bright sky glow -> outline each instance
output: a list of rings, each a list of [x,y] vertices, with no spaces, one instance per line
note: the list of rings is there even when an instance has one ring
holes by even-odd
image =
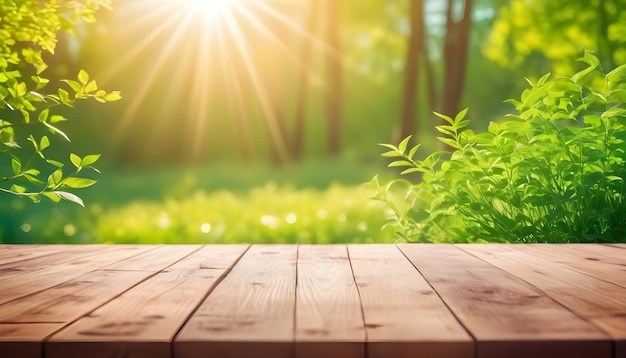
[[[224,16],[227,13],[231,10],[231,6],[237,1],[235,0],[186,0],[183,2],[184,6],[188,6],[190,10],[199,14],[204,17],[205,21],[220,21]]]
[[[174,126],[185,128],[192,157],[201,156],[204,142],[211,141],[211,135],[219,136],[216,123],[230,117],[234,130],[241,135],[253,136],[252,129],[245,119],[260,113],[266,122],[272,136],[278,135],[277,115],[271,106],[272,83],[267,84],[267,79],[282,78],[285,74],[273,59],[279,57],[296,66],[291,67],[309,72],[314,81],[319,77],[303,66],[297,48],[287,45],[294,37],[311,39],[318,48],[326,49],[325,43],[314,34],[306,33],[304,21],[308,6],[299,0],[165,0],[157,2],[150,0],[126,0],[115,8],[123,27],[126,52],[98,75],[102,82],[121,73],[124,67],[143,61],[139,69],[141,80],[125,104],[125,111],[114,133],[121,140],[143,106],[162,107],[160,112],[169,114],[149,128],[145,135],[153,136],[156,146],[160,139],[168,136],[168,130]],[[276,10],[274,2],[282,4],[290,3],[291,14],[286,14]],[[154,87],[164,88],[164,92],[155,99]],[[216,111],[224,111],[224,105],[229,115],[215,116]],[[138,38],[131,34],[145,34]],[[279,69],[275,74],[267,72]]]

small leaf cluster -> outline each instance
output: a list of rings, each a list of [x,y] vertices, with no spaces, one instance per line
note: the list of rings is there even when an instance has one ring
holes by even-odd
[[[55,111],[61,107],[73,107],[78,100],[93,99],[102,103],[121,99],[118,91],[109,92],[99,89],[95,80],[91,79],[86,71],[80,70],[76,79],[63,80],[64,85],[48,91],[50,80],[40,76],[47,66],[42,57],[43,52],[54,54],[58,31],[64,30],[71,33],[77,20],[94,21],[93,13],[100,7],[110,9],[110,0],[92,0],[76,1],[62,0],[41,2],[26,0],[6,0],[0,6],[0,192],[27,197],[36,202],[45,196],[55,201],[66,199],[82,205],[80,198],[64,190],[83,188],[96,183],[91,179],[75,177],[83,168],[91,168],[100,155],[88,155],[82,158],[72,153],[69,158],[74,168],[63,173],[64,164],[47,156],[45,150],[51,146],[51,141],[47,134],[40,134],[41,130],[71,141],[59,125],[69,119]],[[35,68],[35,74],[28,77],[28,66]]]
[[[476,133],[467,128],[466,109],[453,118],[437,113],[446,123],[435,128],[444,135],[439,139],[454,151],[435,151],[422,160],[414,159],[420,145],[409,148],[409,137],[397,145],[381,144],[389,150],[382,155],[394,159],[390,166],[407,168],[402,173],[420,172],[422,179],[415,184],[401,178],[382,185],[376,177],[371,182],[376,189],[375,198],[385,202],[393,213],[388,223],[403,238],[410,241],[444,241],[467,242],[495,241],[512,242],[614,242],[623,240],[626,234],[626,64],[605,74],[597,57],[586,51],[580,60],[586,65],[584,69],[570,77],[551,78],[549,73],[535,82],[528,80],[529,86],[518,100],[510,100],[517,112],[498,122],[491,122],[487,131]],[[403,199],[396,199],[399,189],[405,192]]]

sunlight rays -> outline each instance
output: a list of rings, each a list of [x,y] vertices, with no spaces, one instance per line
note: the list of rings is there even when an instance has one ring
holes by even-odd
[[[145,130],[146,135],[155,135],[152,141],[155,146],[174,128],[179,127],[187,139],[185,152],[194,158],[201,158],[208,138],[225,140],[221,134],[213,134],[219,121],[230,118],[233,135],[250,138],[263,134],[253,129],[252,117],[257,112],[249,107],[253,98],[272,141],[277,144],[276,150],[279,156],[286,156],[288,149],[273,101],[278,90],[275,86],[285,80],[285,76],[276,79],[266,72],[270,68],[281,65],[268,62],[268,55],[277,53],[294,69],[304,71],[318,83],[322,81],[312,68],[306,68],[296,49],[290,47],[284,38],[295,35],[300,39],[310,39],[316,48],[320,48],[325,52],[332,51],[324,41],[307,32],[302,23],[276,10],[266,0],[168,0],[156,5],[152,0],[125,0],[119,6],[120,19],[129,35],[127,42],[127,51],[101,72],[105,82],[120,75],[125,67],[133,63],[137,66],[141,80],[132,91],[121,118],[114,129],[114,140],[123,138],[135,120],[141,106],[153,106],[160,119]],[[308,10],[301,1],[285,1],[296,13]],[[278,33],[266,21],[277,23],[286,33]],[[215,113],[224,106],[230,115]],[[271,72],[281,73],[282,68],[273,68]],[[145,34],[141,38],[132,34]],[[267,52],[271,49],[279,52]]]

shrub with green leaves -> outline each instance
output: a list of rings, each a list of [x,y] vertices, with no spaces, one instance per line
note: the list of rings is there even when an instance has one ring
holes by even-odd
[[[83,188],[94,184],[95,180],[76,176],[85,168],[96,169],[91,166],[98,160],[99,155],[88,155],[81,157],[72,153],[68,156],[73,168],[67,170],[62,162],[48,157],[45,151],[52,143],[46,132],[69,140],[68,136],[59,128],[59,124],[68,119],[56,110],[60,107],[72,107],[79,100],[94,99],[99,102],[115,101],[121,98],[119,92],[107,92],[98,88],[97,83],[83,70],[79,71],[76,79],[62,81],[66,85],[48,90],[50,80],[40,76],[47,66],[42,56],[45,51],[53,55],[59,30],[72,33],[75,24],[81,20],[93,23],[95,11],[101,7],[111,9],[110,0],[57,0],[53,1],[7,0],[0,3],[0,193],[24,196],[36,202],[44,196],[56,202],[63,199],[83,205],[82,199],[67,190]]]
[[[464,242],[498,241],[507,242],[611,242],[624,241],[626,237],[626,141],[626,64],[606,73],[601,67],[599,60],[588,51],[581,60],[587,67],[568,78],[551,78],[549,73],[535,82],[529,80],[530,87],[522,93],[520,100],[510,100],[518,112],[501,121],[490,123],[487,132],[475,133],[467,128],[466,109],[453,118],[438,114],[447,124],[435,128],[445,136],[438,138],[454,151],[435,151],[421,160],[415,159],[419,146],[409,146],[409,137],[397,145],[381,144],[389,150],[382,155],[394,159],[390,166],[405,168],[402,174],[421,173],[421,181],[414,183],[402,178],[382,185],[375,177],[371,183],[376,189],[375,199],[384,201],[393,213],[387,224],[407,241]],[[405,197],[399,198],[399,191],[405,192]]]

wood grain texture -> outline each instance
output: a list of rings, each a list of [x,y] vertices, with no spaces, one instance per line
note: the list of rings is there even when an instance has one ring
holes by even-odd
[[[463,357],[474,357],[474,345],[471,337],[452,314],[429,284],[404,256],[395,245],[349,245],[348,249],[353,270],[360,294],[367,331],[368,358],[377,358],[392,357],[396,358]]]
[[[24,297],[19,300],[0,305],[0,323],[60,323],[72,321],[91,311],[122,293],[148,277],[150,273],[131,271],[116,271],[96,270],[47,289]]]
[[[293,353],[295,304],[297,246],[287,245],[257,245],[251,247],[233,269],[205,300],[179,333],[174,342],[175,358],[210,357],[264,357],[271,358],[292,357]]]
[[[604,317],[597,319],[592,319],[593,322],[610,334],[614,341],[614,358],[626,358],[626,316],[622,315],[621,316],[617,316],[609,317]]]
[[[173,264],[202,247],[199,245],[159,245],[154,249],[142,254],[132,256],[123,260],[119,260],[111,264],[103,267],[108,270],[122,270],[127,271],[132,270],[157,271]]]
[[[455,245],[463,250],[529,283],[580,316],[585,318],[604,317],[618,315],[626,316],[626,288],[604,281],[557,264],[525,253],[510,245],[491,245],[487,246],[467,244],[468,245]]]
[[[558,356],[567,357],[611,357],[611,341],[605,334],[593,325],[577,316],[528,283],[450,245],[411,245],[403,244],[399,246],[416,267],[438,293],[451,310],[477,341],[477,357],[482,358],[511,357],[527,357],[546,358]]]
[[[298,250],[295,337],[295,357],[300,358],[334,357],[341,358],[355,358],[364,356],[365,346],[365,331],[359,295],[353,276],[346,245],[301,245]]]
[[[44,356],[42,339],[46,337],[62,327],[64,325],[59,323],[9,324],[0,323],[0,357],[13,358],[11,357],[28,358],[40,358]]]
[[[0,304],[44,290],[74,279],[82,275],[120,260],[152,250],[150,246],[141,247],[128,245],[115,247],[103,246],[88,246],[89,250],[85,251],[78,250],[78,256],[74,249],[71,253],[55,254],[41,258],[49,261],[44,268],[38,269],[28,272],[21,272],[20,275],[5,279],[0,281]],[[27,268],[30,263],[35,260],[26,260]],[[99,253],[93,252],[92,250],[103,250]],[[41,267],[37,263],[35,267]],[[79,255],[82,251],[83,256]]]
[[[384,245],[269,245],[83,246],[28,246],[0,245],[0,256],[6,259],[0,270],[0,357],[51,358],[134,358],[255,357],[268,358],[349,357],[378,358],[473,357],[477,358],[524,357],[613,357],[626,358],[626,288],[619,284],[624,276],[626,245]]]
[[[139,358],[170,357],[171,342],[182,325],[214,286],[247,249],[247,245],[234,245],[230,246],[206,246],[172,265],[77,321],[51,338],[46,344],[47,357],[69,358],[90,357],[107,357],[126,356]],[[107,271],[112,273],[138,274],[146,271]],[[136,269],[136,260],[126,261],[131,268]],[[116,269],[124,269],[121,262]],[[176,259],[176,255],[169,257]]]
[[[597,244],[567,244],[567,248],[570,248],[590,253],[595,255],[599,255],[626,261],[626,252],[621,250],[616,250],[614,246],[603,245]]]
[[[34,255],[29,258],[16,261],[11,261],[0,265],[0,281],[13,278],[27,276],[34,272],[70,265],[76,261],[82,260],[90,256],[102,257],[106,257],[110,264],[110,257],[104,253],[119,250],[130,250],[132,246],[124,247],[117,247],[109,245],[61,245],[62,250],[50,253],[50,255]]]
[[[565,245],[535,244],[521,245],[517,248],[522,251],[571,268],[578,271],[621,286],[626,288],[626,256],[622,259],[617,259],[601,255],[598,255],[570,248]]]
[[[73,247],[66,245],[46,245],[16,244],[14,245],[3,245],[0,251],[0,265],[18,261],[40,257],[63,251],[66,251]]]

